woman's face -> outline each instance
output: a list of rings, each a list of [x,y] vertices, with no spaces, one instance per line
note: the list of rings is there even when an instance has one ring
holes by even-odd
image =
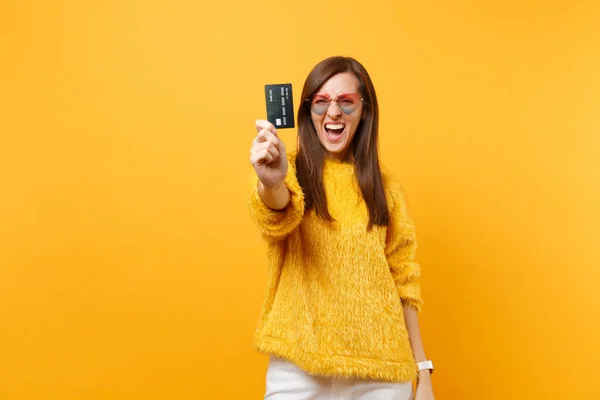
[[[334,75],[324,83],[311,100],[311,118],[319,139],[326,151],[327,157],[341,161],[346,160],[349,154],[351,142],[361,121],[363,109],[362,100],[359,91],[359,82],[355,75],[349,72]]]

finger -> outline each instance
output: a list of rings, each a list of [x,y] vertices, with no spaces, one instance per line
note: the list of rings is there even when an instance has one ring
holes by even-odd
[[[252,147],[251,152],[258,152],[264,150],[269,151],[273,156],[275,160],[279,155],[280,151],[277,145],[276,147],[271,141],[267,141],[260,143],[256,144]]]
[[[259,131],[263,129],[267,129],[268,130],[274,134],[277,135],[277,130],[273,124],[266,120],[257,120],[256,119],[255,124],[257,131]]]
[[[278,146],[280,141],[280,140],[277,135],[273,134],[271,131],[264,129],[260,132],[264,132],[264,136],[267,141],[271,142],[274,146]]]
[[[253,146],[266,141],[266,132],[268,132],[269,131],[262,130],[258,132],[258,133],[252,142]]]
[[[261,143],[268,141],[272,142],[275,146],[279,146],[280,139],[270,131],[267,129],[263,129],[261,130],[260,130],[255,139],[253,142],[254,144]]]
[[[273,161],[273,157],[270,152],[266,149],[260,149],[252,154],[250,160],[253,165],[260,165],[267,164]]]
[[[268,153],[265,149],[258,151],[254,151],[251,153],[250,162],[255,166],[259,166],[265,164],[266,164],[267,153]]]
[[[255,145],[251,150],[251,153],[254,153],[259,152],[263,150],[267,150],[273,157],[272,161],[276,160],[279,156],[280,155],[280,151],[277,146],[275,146],[272,142],[268,141]]]
[[[277,147],[271,144],[272,145],[267,147],[267,151],[269,152],[272,157],[272,161],[274,161],[278,159],[280,155],[280,153]]]
[[[284,140],[279,139],[277,144],[276,145],[279,151],[283,154],[287,153],[286,152],[286,147],[283,141]]]

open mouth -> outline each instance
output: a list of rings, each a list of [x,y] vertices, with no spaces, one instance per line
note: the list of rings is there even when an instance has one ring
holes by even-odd
[[[329,123],[331,124],[326,124],[325,127],[326,134],[328,138],[329,139],[333,141],[340,139],[345,129],[345,124],[337,123],[339,124],[333,124]]]

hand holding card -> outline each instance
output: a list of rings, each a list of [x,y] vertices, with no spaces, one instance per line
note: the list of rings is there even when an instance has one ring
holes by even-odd
[[[267,111],[267,120],[256,120],[256,128],[258,133],[252,144],[250,160],[258,177],[258,193],[264,204],[272,209],[281,210],[289,204],[292,196],[284,183],[288,170],[288,160],[285,145],[277,133],[277,128],[294,128],[294,117],[291,84],[282,84],[280,85],[265,85],[265,92]]]
[[[257,135],[252,143],[251,154],[250,160],[254,168],[259,179],[266,188],[274,188],[281,185],[287,175],[288,167],[288,163],[285,145],[282,140],[278,137],[276,127],[268,121],[260,120],[256,120],[256,124]]]

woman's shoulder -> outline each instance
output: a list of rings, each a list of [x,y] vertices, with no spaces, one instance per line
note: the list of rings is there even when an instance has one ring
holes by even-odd
[[[385,188],[397,194],[404,192],[402,185],[400,181],[395,174],[385,167],[381,165],[381,170],[383,183]]]
[[[388,201],[393,208],[397,203],[404,204],[406,203],[406,193],[402,184],[399,178],[392,172],[388,169],[382,166],[381,169],[382,177],[384,188]]]

